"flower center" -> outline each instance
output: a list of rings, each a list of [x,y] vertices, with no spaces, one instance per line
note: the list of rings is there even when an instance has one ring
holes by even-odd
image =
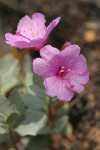
[[[73,89],[74,88],[74,84],[73,84],[67,79],[67,75],[70,70],[71,69],[65,70],[66,69],[62,66],[61,66],[57,74],[55,75],[62,78],[65,78],[69,87],[69,88]]]
[[[56,75],[60,77],[65,77],[66,75],[69,71],[69,70],[68,68],[67,72],[63,66],[61,66],[57,74]]]

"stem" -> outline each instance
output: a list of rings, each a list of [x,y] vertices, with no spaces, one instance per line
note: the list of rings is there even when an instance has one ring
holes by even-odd
[[[57,105],[55,106],[54,107],[55,112],[59,109],[65,104],[67,103],[64,101],[59,101]]]
[[[19,73],[21,82],[23,83],[23,80],[25,76],[24,65],[25,58],[27,51],[28,50],[24,51],[19,51],[14,49],[12,52],[13,56],[18,60],[20,68]]]
[[[49,109],[49,115],[50,117],[53,113],[52,101],[52,97],[49,97],[49,107],[48,105]]]
[[[57,110],[59,110],[66,102],[59,101],[58,104],[53,107],[52,106],[52,97],[49,97],[49,107],[48,105],[49,111],[49,115],[48,113],[49,119],[49,125],[50,127],[55,123],[56,119],[56,114]]]
[[[49,111],[48,115],[49,117],[49,126],[52,126],[54,123],[56,119],[56,114],[54,108],[52,106],[52,97],[49,97],[49,107],[48,105]]]
[[[10,128],[9,127],[9,131],[11,139],[13,146],[15,149],[16,150],[18,150],[16,143],[16,139],[15,141],[13,130]]]
[[[70,102],[69,107],[70,109],[80,100],[83,95],[84,94],[80,94],[79,96],[72,101]]]

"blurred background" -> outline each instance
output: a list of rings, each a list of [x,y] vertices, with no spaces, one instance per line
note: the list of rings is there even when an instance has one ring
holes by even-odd
[[[90,80],[85,89],[85,92],[78,96],[79,101],[77,103],[77,99],[73,101],[72,106],[69,111],[69,117],[73,127],[74,132],[76,139],[72,147],[72,150],[100,150],[100,93],[100,38],[100,0],[27,0],[0,0],[0,60],[8,54],[15,50],[15,49],[5,43],[4,34],[8,32],[15,32],[18,21],[26,14],[30,16],[36,12],[42,12],[46,16],[47,26],[55,17],[61,16],[61,21],[51,34],[48,43],[60,49],[62,45],[63,45],[65,41],[70,41],[73,43],[78,44],[81,48],[81,52],[86,56],[89,70],[90,72]],[[35,57],[37,54],[37,52],[32,51],[30,56]],[[5,95],[7,95],[9,91],[7,88],[5,91]],[[0,73],[2,69],[2,67],[0,64]],[[9,67],[6,71],[7,72],[9,71]],[[14,85],[12,84],[11,89]],[[21,51],[23,54],[22,50]]]

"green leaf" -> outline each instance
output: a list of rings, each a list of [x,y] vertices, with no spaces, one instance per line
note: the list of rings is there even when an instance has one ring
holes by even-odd
[[[45,101],[46,100],[42,101],[37,97],[30,94],[24,94],[22,97],[22,98],[24,105],[31,109],[36,110],[44,110],[45,106]]]
[[[34,95],[35,95],[39,98],[43,100],[47,98],[47,96],[44,92],[43,79],[39,76],[34,73],[33,76],[33,80],[34,82],[32,86],[30,86],[30,89],[33,91]]]
[[[47,96],[44,92],[44,91],[45,90],[40,87],[36,85],[31,85],[33,86],[30,86],[31,91],[32,90],[36,97],[37,96],[39,99],[44,100],[45,100]]]
[[[17,108],[17,109],[20,113],[21,115],[25,110],[25,106],[24,105],[22,96],[20,92],[16,89],[12,91],[9,97],[11,104],[15,104]]]
[[[54,126],[51,130],[51,133],[59,133],[63,132],[64,128],[65,128],[68,121],[68,117],[66,116],[62,116],[62,117],[58,119]]]
[[[32,137],[32,138],[28,146],[27,150],[45,150],[46,148],[49,144],[50,140],[49,136],[35,136],[37,137]]]
[[[19,114],[18,110],[17,109],[15,104],[11,105],[10,101],[4,97],[0,95],[0,122],[6,122],[9,116],[14,113]]]
[[[0,59],[0,69],[1,67],[0,72],[0,89],[2,90],[0,90],[2,94],[6,94],[4,93],[6,92],[15,86],[19,84],[18,76],[19,72],[19,69],[18,60],[14,58],[12,54],[8,54],[6,55]]]
[[[5,134],[8,130],[6,125],[4,123],[0,122],[0,134]],[[1,135],[0,136],[1,138]]]
[[[40,112],[28,109],[26,112],[24,118],[23,116],[23,121],[22,119],[20,123],[19,121],[19,125],[16,127],[15,131],[21,135],[22,136],[30,135],[34,135],[34,136],[38,134],[39,130],[44,127],[47,121],[47,116],[42,113],[40,113]]]
[[[39,130],[38,135],[49,135],[50,133],[50,128],[46,126],[45,127]]]
[[[17,121],[19,117],[19,114],[15,113],[12,113],[9,117],[8,115],[7,124],[9,124],[9,126],[13,126]]]
[[[30,104],[32,104],[33,103],[33,105],[30,105],[27,103],[27,106],[29,106],[29,108],[35,107],[37,109],[42,109],[40,108],[45,109],[46,112],[48,108],[47,104],[48,106],[48,100],[49,100],[47,95],[46,95],[44,91],[43,80],[42,78],[34,73],[33,76],[33,80],[34,82],[32,86],[30,86],[30,91],[32,92],[30,92],[33,96],[33,98],[34,100],[29,100],[31,101]],[[34,103],[32,102],[33,101],[34,101]],[[24,101],[26,102],[28,101]]]
[[[13,125],[13,124],[15,120],[15,115],[17,116],[19,113],[16,107],[17,106],[13,104],[12,106],[10,102],[10,101],[4,97],[0,95],[0,134],[6,134],[4,133],[8,132],[8,127],[9,125]],[[13,115],[14,117],[12,117]]]
[[[3,135],[0,135],[0,144],[4,142],[5,140],[5,134],[0,133],[1,134]],[[1,132],[1,128],[0,126],[0,130]]]
[[[4,144],[5,143],[5,145],[11,145],[12,144],[12,141],[11,141],[11,135],[8,134],[0,134],[0,144],[2,144],[3,143]],[[0,147],[0,148],[2,148]],[[0,150],[1,150],[1,149]]]
[[[33,78],[34,84],[43,89],[44,89],[43,83],[43,79],[39,76],[34,73]]]

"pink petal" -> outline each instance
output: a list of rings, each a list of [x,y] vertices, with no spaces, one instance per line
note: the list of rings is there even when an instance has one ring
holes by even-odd
[[[11,45],[12,46],[19,48],[25,48],[29,47],[29,42],[31,42],[27,39],[21,36],[13,35],[9,33],[7,33],[6,35],[5,33],[6,43]]]
[[[67,76],[71,79],[75,81],[76,82],[80,83],[80,84],[84,85],[88,82],[89,78],[89,74],[88,69],[86,72],[80,75],[71,73],[70,71]]]
[[[35,73],[43,77],[47,77],[52,76],[55,74],[56,74],[56,73],[58,69],[59,68],[53,67],[53,65],[48,63],[48,62],[41,58],[35,58],[37,59],[33,60],[33,69]]]
[[[56,18],[56,19],[51,22],[47,28],[47,31],[46,36],[48,36],[55,27],[55,25],[56,27],[59,22],[61,18],[59,17]]]
[[[17,27],[17,31],[21,33],[20,34],[27,38],[29,38],[31,40],[35,39],[36,33],[35,28],[34,31],[32,27],[33,27],[32,19],[28,16],[27,15],[23,17],[19,22]]]
[[[46,31],[45,21],[46,23],[45,16],[41,13],[35,13],[32,15],[33,29],[34,30],[35,30],[38,38],[45,37]],[[45,38],[45,39],[46,39],[47,38]]]
[[[57,68],[57,71],[61,65],[62,59],[61,54],[59,50],[49,45],[48,45],[44,47],[40,50],[40,53],[41,57],[47,61],[49,62],[47,63],[49,63],[54,67],[52,68]]]
[[[54,76],[52,77],[46,78],[44,82],[45,88],[46,88],[45,91],[46,94],[52,97],[57,96],[59,100],[64,101],[70,101],[73,96],[73,94],[72,90],[70,90],[67,86],[65,81],[58,77]]]
[[[75,80],[69,77],[67,77],[67,81],[70,89],[78,93],[80,93],[84,91],[84,85],[81,84]]]
[[[75,62],[76,64],[77,58],[79,56],[80,52],[80,47],[77,45],[71,45],[67,47],[62,51],[61,52],[62,58],[63,56],[62,67],[63,65],[66,70],[69,69],[70,69],[71,65],[72,66]]]
[[[65,69],[67,72],[68,68],[69,70],[71,66],[75,63],[77,58],[73,56],[63,56],[62,59],[62,65]]]
[[[56,57],[57,56],[61,57],[61,55],[60,51],[56,48],[55,48],[50,45],[48,45],[44,46],[40,51],[40,54],[43,59],[47,60],[47,61],[52,59]]]
[[[39,48],[39,51],[41,47],[43,47],[45,40],[43,37],[42,39],[40,38],[35,40],[30,41],[30,47],[35,48],[33,47]]]
[[[87,69],[87,67],[86,60],[84,56],[80,54],[76,59],[76,61],[74,60],[70,67],[71,72],[74,73],[79,74],[77,75],[85,73]]]
[[[78,45],[72,44],[74,45],[71,45],[67,47],[63,50],[61,52],[63,56],[78,56],[80,53],[80,47]]]
[[[17,35],[13,35],[9,33],[7,33],[6,35],[5,33],[6,43],[11,45],[12,46],[19,48],[34,48],[35,47],[40,49],[43,45],[45,39],[41,39],[33,40],[31,41],[26,38],[22,37],[24,36]]]
[[[41,13],[34,13],[32,16],[33,23],[37,24],[35,25],[40,24],[38,25],[44,28],[46,20],[45,21],[45,16]]]

